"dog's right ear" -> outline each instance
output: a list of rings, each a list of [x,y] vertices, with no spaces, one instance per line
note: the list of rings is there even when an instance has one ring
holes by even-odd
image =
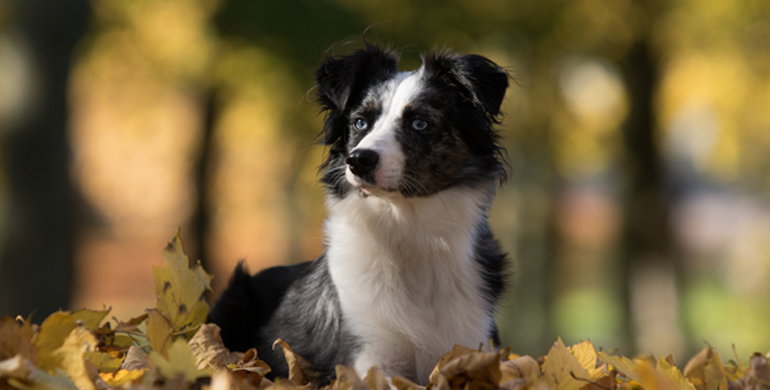
[[[350,108],[360,103],[369,87],[374,84],[391,78],[397,71],[398,57],[393,53],[366,42],[365,47],[345,56],[337,56],[331,55],[325,58],[314,75],[318,86],[317,101],[327,116],[327,120],[322,137],[322,142],[327,145],[331,145],[344,137],[346,125],[337,122],[346,121],[345,115]]]

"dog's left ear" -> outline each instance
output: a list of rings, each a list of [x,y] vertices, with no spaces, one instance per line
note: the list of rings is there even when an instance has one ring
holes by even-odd
[[[448,54],[435,54],[425,58],[425,66],[428,71],[434,72],[450,78],[461,85],[472,94],[472,98],[477,104],[481,105],[488,115],[493,119],[499,115],[502,102],[509,83],[509,75],[504,69],[485,57],[478,55],[468,55],[460,56]]]

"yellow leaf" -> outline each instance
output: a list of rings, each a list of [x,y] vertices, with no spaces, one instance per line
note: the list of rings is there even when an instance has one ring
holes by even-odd
[[[545,362],[542,367],[543,374],[550,384],[550,387],[556,390],[577,390],[589,384],[590,375],[586,369],[582,367],[578,361],[566,347],[560,337],[550,349]]]
[[[596,351],[590,340],[588,340],[570,347],[570,350],[573,355],[578,361],[582,367],[588,371],[591,381],[596,381],[607,375],[600,367],[597,367],[597,356]]]
[[[679,390],[696,390],[692,383],[689,382],[682,373],[677,367],[671,364],[665,359],[662,356],[658,361],[656,370],[665,378],[672,383],[674,387]]]
[[[100,374],[101,378],[109,385],[115,387],[120,387],[126,384],[132,384],[137,382],[141,380],[148,369],[141,369],[139,370],[120,370],[116,372],[112,373],[104,373]]]
[[[180,339],[175,341],[167,351],[168,358],[153,350],[150,355],[153,362],[163,377],[170,380],[182,377],[189,382],[193,382],[198,378],[211,376],[213,371],[209,370],[198,370],[196,366],[194,357],[192,351],[186,341]]]
[[[82,323],[85,328],[92,332],[98,328],[104,318],[108,315],[111,310],[111,308],[101,311],[97,311],[85,309],[79,310],[72,313],[71,316],[76,322],[79,321]]]
[[[627,357],[621,356],[611,356],[602,351],[597,351],[597,357],[612,367],[616,371],[624,375],[628,378],[638,383],[641,383],[640,375],[637,368],[637,364]]]
[[[199,262],[192,264],[184,252],[179,230],[170,244],[162,251],[166,261],[163,267],[153,267],[157,300],[157,307],[168,319],[174,333],[185,331],[188,338],[192,336],[200,325],[205,321],[209,308],[204,299],[204,293],[210,286],[211,276],[204,271]]]
[[[64,341],[77,326],[76,322],[72,317],[69,312],[61,311],[52,314],[42,322],[39,331],[33,338],[33,342],[37,348],[38,356],[37,367],[44,371],[51,372],[60,365],[58,360],[52,356],[53,352],[63,345]]]
[[[84,327],[76,327],[64,341],[61,347],[55,351],[52,356],[59,361],[59,366],[72,380],[77,385],[78,389],[85,390],[95,390],[94,384],[89,374],[84,357],[84,354],[95,350],[96,345],[98,344],[93,334]]]
[[[148,311],[148,319],[146,325],[147,340],[154,351],[159,353],[164,356],[167,356],[167,352],[172,344],[172,330],[168,320],[160,311],[153,309]]]
[[[123,357],[114,357],[107,353],[90,351],[85,353],[84,357],[102,373],[110,373],[118,371],[124,359]]]

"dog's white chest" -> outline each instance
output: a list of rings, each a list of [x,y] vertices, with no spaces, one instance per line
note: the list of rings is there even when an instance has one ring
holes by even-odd
[[[487,343],[493,320],[491,305],[485,297],[481,269],[474,257],[476,227],[481,217],[480,199],[470,192],[442,193],[435,199],[422,199],[394,206],[382,200],[350,197],[331,207],[332,215],[326,224],[329,241],[327,252],[332,277],[338,290],[346,328],[360,339],[361,349],[355,360],[356,369],[362,373],[375,364],[387,374],[399,373],[424,384],[438,358],[455,344],[476,348],[482,343]]]

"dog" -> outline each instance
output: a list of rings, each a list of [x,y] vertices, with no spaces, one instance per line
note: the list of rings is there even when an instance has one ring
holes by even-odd
[[[273,376],[288,377],[288,368],[281,350],[273,350],[273,342],[280,337],[310,363],[320,385],[335,377],[335,365],[352,365],[362,377],[374,365],[389,377],[398,375],[424,385],[438,359],[457,344],[472,348],[500,342],[494,318],[497,303],[504,288],[507,258],[490,231],[487,214],[497,187],[507,179],[505,156],[496,128],[510,75],[501,67],[483,56],[435,52],[424,56],[421,68],[410,72],[399,71],[397,54],[365,41],[364,47],[346,55],[327,55],[316,72],[318,102],[326,118],[319,139],[329,150],[321,169],[329,214],[325,224],[326,252],[312,262],[271,268],[251,276],[241,263],[236,268],[227,288],[210,313],[209,321],[219,325],[225,346],[241,352],[256,346],[260,358],[271,366]]]

